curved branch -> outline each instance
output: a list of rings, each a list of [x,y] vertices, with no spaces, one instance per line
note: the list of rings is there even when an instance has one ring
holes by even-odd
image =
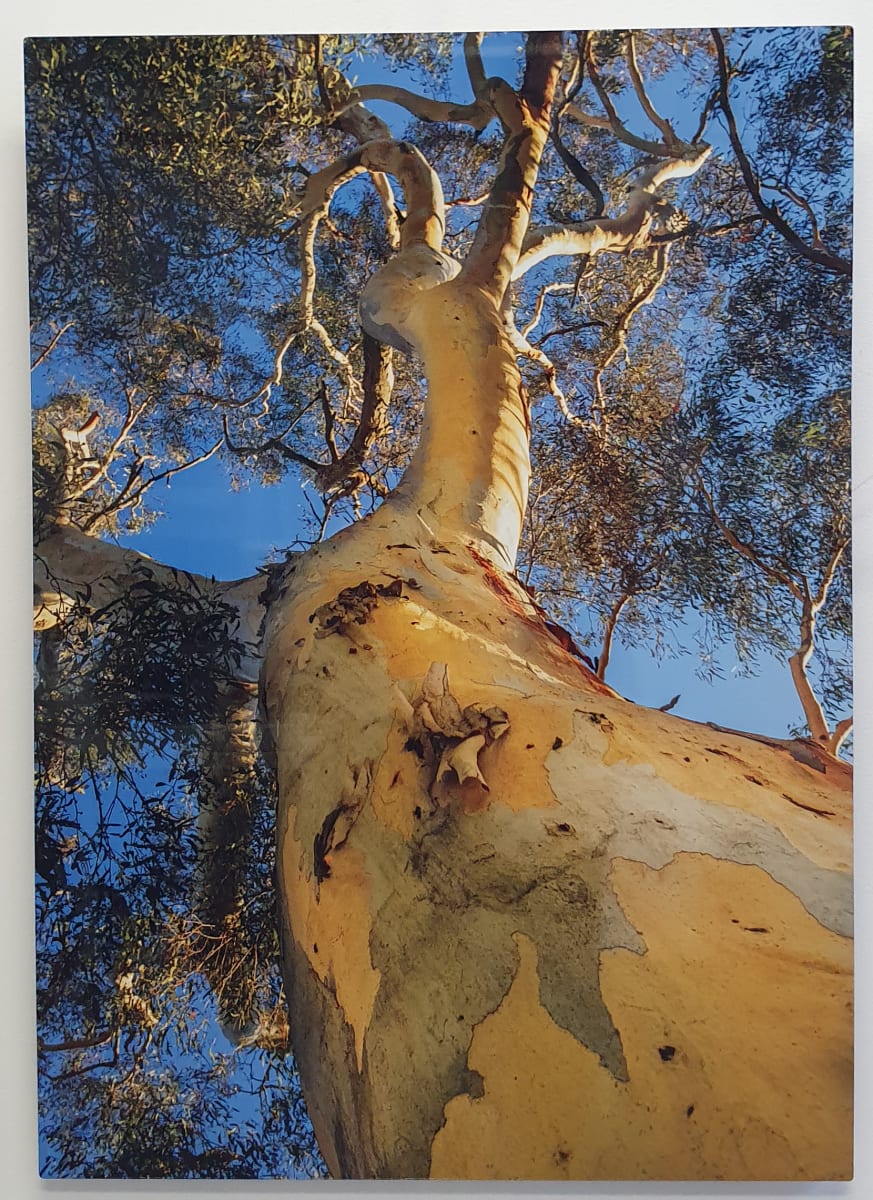
[[[638,289],[609,331],[611,342],[610,350],[595,367],[592,378],[594,398],[595,425],[603,436],[606,431],[606,402],[602,383],[603,375],[626,345],[627,332],[633,317],[640,309],[651,303],[666,279],[670,247],[668,244],[657,247],[654,254],[656,273],[653,279]]]
[[[772,580],[786,587],[794,598],[802,605],[806,603],[808,599],[799,583],[786,573],[766,562],[752,545],[741,541],[725,522],[718,510],[710,493],[699,474],[695,474],[695,481],[717,526],[729,545],[743,557],[752,563]]]
[[[323,42],[321,35],[316,35],[313,42],[314,71],[322,105],[329,115],[327,122],[353,137],[360,144],[379,138],[390,139],[392,135],[389,126],[374,114],[359,104],[337,113],[324,75]],[[395,250],[399,244],[399,223],[392,188],[386,177],[380,172],[372,172],[372,181],[381,203],[390,247]],[[345,87],[350,91],[350,85],[344,80]]]
[[[486,90],[487,80],[481,54],[481,47],[484,36],[482,32],[472,32],[465,35],[463,49],[468,78],[474,94],[477,98]]]
[[[837,724],[831,737],[829,748],[831,753],[835,756],[838,754],[846,738],[852,729],[854,721],[853,716],[849,716],[840,720]]]
[[[355,89],[348,106],[342,106],[334,115],[341,116],[351,107],[364,101],[377,100],[398,105],[420,120],[433,123],[443,122],[469,125],[478,132],[483,131],[494,117],[494,111],[484,97],[465,104],[431,99],[395,85],[374,83],[362,85]]]
[[[606,115],[602,117],[587,112],[574,103],[567,103],[565,111],[587,126],[611,131],[618,140],[647,155],[662,159],[690,158],[702,132],[702,126],[691,143],[685,143],[678,139],[669,123],[658,115],[651,104],[638,69],[631,34],[629,39],[627,56],[628,66],[635,92],[643,110],[652,122],[664,134],[664,140],[660,142],[640,137],[629,130],[619,117],[610,97],[599,76],[594,58],[592,42],[588,34],[580,42],[579,52]]]
[[[597,660],[596,674],[599,679],[604,680],[606,672],[610,659],[615,630],[621,612],[631,598],[629,593],[622,593],[611,609],[604,621],[604,632],[600,655]]]
[[[595,218],[602,216],[606,206],[606,202],[603,192],[594,178],[577,158],[567,147],[561,138],[559,124],[561,112],[556,112],[551,129],[551,139],[558,155],[573,177],[578,182],[589,192],[595,203]]]
[[[557,370],[543,349],[528,342],[525,332],[517,330],[510,310],[504,305],[504,327],[514,350],[517,355],[537,364],[542,368],[548,390],[555,399],[562,414],[569,423],[581,427],[588,424],[573,414],[557,381]]]
[[[829,590],[840,562],[850,543],[848,536],[838,540],[826,565],[819,588],[812,602],[816,611],[822,608],[826,601]]]
[[[832,272],[850,277],[852,273],[852,264],[842,257],[817,246],[808,244],[782,216],[777,205],[767,203],[763,198],[760,185],[742,143],[729,99],[729,70],[724,42],[718,29],[714,27],[711,31],[717,50],[719,74],[719,88],[718,101],[726,120],[730,140],[744,181],[754,204],[764,218],[802,257]]]
[[[530,321],[524,326],[520,334],[526,339],[536,328],[540,323],[544,309],[546,297],[552,294],[559,294],[573,291],[573,285],[567,282],[554,281],[540,288]]]
[[[582,222],[540,227],[529,231],[512,276],[517,279],[539,263],[555,255],[594,255],[609,251],[626,251],[646,244],[660,204],[656,194],[659,188],[669,180],[688,177],[696,173],[710,155],[711,147],[702,144],[694,147],[683,146],[679,157],[646,166],[630,188],[625,209],[619,216],[592,219]]]
[[[670,123],[659,115],[655,109],[647,93],[637,64],[635,46],[634,34],[632,30],[627,35],[626,52],[626,63],[634,91],[644,112],[650,121],[662,134],[665,146],[672,148],[678,144],[678,139]]]
[[[589,31],[577,33],[577,55],[564,96],[563,102],[554,110],[551,132],[551,139],[561,160],[576,180],[590,193],[595,203],[594,217],[601,217],[605,211],[606,203],[604,195],[596,181],[579,160],[567,147],[560,134],[560,120],[582,87],[584,80],[584,67],[591,35]]]
[[[807,672],[807,667],[815,648],[816,609],[811,599],[807,596],[803,602],[800,622],[801,642],[796,652],[789,659],[790,672],[813,740],[829,746],[831,735],[823,710],[811,684]]]
[[[387,411],[391,398],[394,379],[391,349],[364,332],[363,347],[364,360],[363,397],[360,418],[350,444],[334,462],[320,469],[317,475],[319,488],[325,493],[340,487],[347,493],[364,481],[360,474],[362,466],[374,444],[384,431]]]

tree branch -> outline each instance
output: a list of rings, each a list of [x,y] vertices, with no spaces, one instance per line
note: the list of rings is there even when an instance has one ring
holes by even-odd
[[[353,137],[360,146],[368,141],[381,138],[390,139],[392,135],[388,125],[360,104],[337,113],[325,79],[323,56],[323,39],[317,34],[313,40],[314,69],[321,102],[328,116],[328,122]],[[371,177],[382,206],[389,244],[395,251],[399,245],[400,227],[391,184],[382,172],[372,172]],[[346,90],[351,91],[350,85],[343,79]]]
[[[717,510],[711,495],[698,473],[696,482],[719,529],[730,546],[770,578],[788,589],[791,594],[801,605],[800,624],[800,643],[795,653],[790,656],[788,662],[792,680],[813,739],[835,754],[836,750],[831,749],[837,734],[831,734],[822,706],[815,693],[807,673],[807,666],[814,652],[817,614],[825,602],[829,589],[842,556],[848,546],[848,539],[840,539],[833,550],[827,564],[817,593],[813,596],[806,578],[796,579],[765,561],[752,545],[741,541],[727,525]],[[837,743],[837,749],[846,736],[845,731]]]
[[[794,598],[803,605],[807,598],[798,582],[786,573],[766,562],[751,544],[742,542],[721,517],[711,495],[698,472],[694,477],[698,489],[703,496],[717,526],[730,546],[774,581],[786,587]]]
[[[724,42],[718,29],[714,27],[711,31],[717,50],[719,74],[719,103],[726,120],[730,141],[738,162],[744,181],[755,206],[768,223],[804,258],[832,272],[850,277],[852,273],[852,264],[840,256],[805,242],[782,216],[777,206],[769,204],[763,199],[760,186],[742,144],[728,94],[730,74]]]
[[[234,581],[222,581],[165,565],[135,550],[100,540],[71,525],[59,525],[38,543],[34,563],[34,611],[39,630],[47,629],[62,621],[75,603],[99,610],[122,598],[131,588],[146,579],[160,586],[214,598],[234,611],[229,621],[229,631],[241,647],[241,661],[237,673],[238,680],[255,682],[260,669],[259,630],[264,610],[259,597],[263,587],[262,576],[256,575]]]
[[[518,95],[503,81],[492,82],[490,88],[491,102],[508,132],[494,184],[478,225],[473,245],[462,267],[461,277],[481,288],[500,304],[512,277],[527,229],[539,163],[549,131],[551,107],[562,60],[562,43],[560,33],[534,33],[529,35],[526,48],[526,66],[521,91]]]
[[[852,729],[854,721],[853,716],[849,716],[840,720],[837,724],[831,737],[829,748],[831,753],[835,756],[838,754],[846,738]]]
[[[603,192],[594,178],[572,152],[567,148],[560,135],[560,120],[561,110],[555,113],[551,131],[551,139],[559,157],[575,180],[581,184],[593,198],[595,206],[594,217],[599,218],[605,210],[606,202]]]
[[[37,1038],[37,1053],[54,1053],[93,1048],[108,1043],[116,1036],[117,1030],[113,1029],[103,1033],[88,1038],[70,1039],[60,1043],[50,1044],[45,1042],[41,1039]]]
[[[484,96],[466,104],[431,99],[395,85],[374,83],[362,85],[354,90],[349,107],[363,101],[378,100],[398,105],[420,120],[432,123],[452,123],[469,125],[478,132],[482,132],[495,116],[494,110]],[[341,115],[348,109],[344,106],[335,115]]]
[[[822,576],[818,591],[813,599],[813,603],[816,611],[820,610],[826,602],[827,596],[840,562],[850,543],[850,537],[845,537],[838,540],[833,549]]]
[[[324,468],[323,464],[285,445],[283,439],[288,433],[289,429],[259,445],[242,445],[234,443],[230,436],[226,416],[223,418],[224,430],[224,440],[231,452],[241,456],[256,455],[273,451],[317,474]]]
[[[64,334],[73,327],[73,322],[71,321],[65,324],[56,332],[47,345],[33,362],[30,367],[30,371],[32,372],[42,365],[52,352]]]
[[[826,746],[830,745],[831,735],[820,702],[816,696],[808,677],[807,666],[815,648],[816,609],[810,597],[806,595],[802,604],[800,627],[801,641],[799,648],[789,659],[789,666],[793,682],[813,739]]]
[[[612,607],[604,622],[604,632],[600,655],[598,656],[596,672],[598,678],[604,681],[606,671],[609,664],[615,629],[622,610],[631,598],[628,593],[623,593]]]
[[[364,355],[363,401],[359,420],[350,444],[335,462],[321,468],[317,476],[319,488],[325,493],[343,486],[346,494],[365,480],[360,474],[362,466],[374,444],[384,431],[387,411],[391,398],[394,379],[391,348],[364,333],[363,349]]]
[[[640,74],[636,58],[634,34],[631,30],[627,35],[626,52],[626,63],[634,91],[644,112],[650,121],[662,134],[665,146],[672,149],[677,146],[679,141],[670,123],[659,115],[651,102]]]
[[[475,97],[478,97],[485,92],[487,85],[487,79],[481,54],[481,46],[484,36],[480,31],[466,34],[464,41],[464,55],[468,78]]]
[[[214,455],[225,441],[223,435],[207,450],[191,459],[152,475],[137,487],[131,490],[140,473],[137,465],[132,469],[124,486],[116,499],[86,521],[82,527],[85,532],[93,530],[99,521],[110,515],[121,511],[134,505],[139,499],[153,484],[167,480],[178,474],[200,465]]]
[[[703,165],[712,150],[708,145],[683,147],[680,157],[646,166],[630,188],[625,209],[619,216],[593,219],[582,222],[545,226],[533,229],[528,233],[513,273],[513,279],[518,279],[539,263],[552,256],[594,255],[606,252],[624,252],[647,244],[659,205],[656,193],[663,184],[673,179],[691,176]]]
[[[651,303],[666,279],[670,244],[658,246],[654,253],[655,277],[648,283],[644,283],[635,293],[610,330],[611,347],[605,357],[596,364],[592,378],[594,397],[593,409],[595,414],[595,423],[602,436],[606,431],[606,400],[603,390],[603,375],[615,360],[620,351],[626,347],[627,332],[633,317],[641,308]]]

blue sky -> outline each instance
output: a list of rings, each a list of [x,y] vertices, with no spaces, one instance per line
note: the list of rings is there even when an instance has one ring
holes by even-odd
[[[291,479],[273,487],[246,486],[231,491],[224,468],[214,459],[154,489],[149,501],[166,515],[142,535],[126,540],[156,559],[222,578],[236,578],[249,574],[278,550],[289,546],[304,533],[301,520],[305,505],[300,483]],[[741,667],[732,646],[725,646],[718,657],[723,677],[710,682],[698,676],[695,635],[699,628],[692,613],[672,640],[685,643],[691,653],[656,660],[646,646],[623,646],[617,638],[607,680],[622,694],[645,705],[661,706],[678,693],[681,698],[673,711],[680,716],[780,736],[803,722],[800,707],[786,666],[770,656],[761,656],[755,676],[749,677]],[[482,49],[486,72],[514,77],[521,34],[510,32],[486,36]],[[675,123],[678,133],[689,136],[697,122],[668,77],[650,89],[662,114]],[[452,97],[463,102],[472,98],[461,51],[457,47],[449,77]],[[360,84],[386,79],[377,59],[355,59],[350,73]],[[396,105],[373,101],[370,105],[400,136],[407,122],[407,114]],[[399,71],[389,76],[389,81],[419,91],[423,85],[415,71]],[[653,132],[631,100],[627,119],[631,129],[645,136]],[[706,134],[718,153],[728,151],[727,141],[717,123],[711,122]]]

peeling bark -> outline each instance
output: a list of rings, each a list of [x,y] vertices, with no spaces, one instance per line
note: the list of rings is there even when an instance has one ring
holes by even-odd
[[[278,758],[284,950],[296,1055],[320,1145],[333,1173],[347,1177],[546,1178],[845,1178],[851,1171],[850,813],[842,772],[825,773],[781,747],[637,707],[619,697],[556,640],[520,585],[460,535],[424,525],[417,513],[390,499],[377,514],[299,559],[268,622],[265,698]],[[320,842],[326,874],[313,851],[320,832],[339,805],[355,809],[341,837]],[[464,735],[473,713],[505,714],[503,736]]]

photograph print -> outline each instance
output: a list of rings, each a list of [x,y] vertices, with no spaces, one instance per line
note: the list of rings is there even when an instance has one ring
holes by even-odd
[[[31,38],[25,45],[34,487],[35,840],[40,1172],[49,1179],[848,1180],[853,1174],[850,455],[852,29],[823,26],[486,33]]]

